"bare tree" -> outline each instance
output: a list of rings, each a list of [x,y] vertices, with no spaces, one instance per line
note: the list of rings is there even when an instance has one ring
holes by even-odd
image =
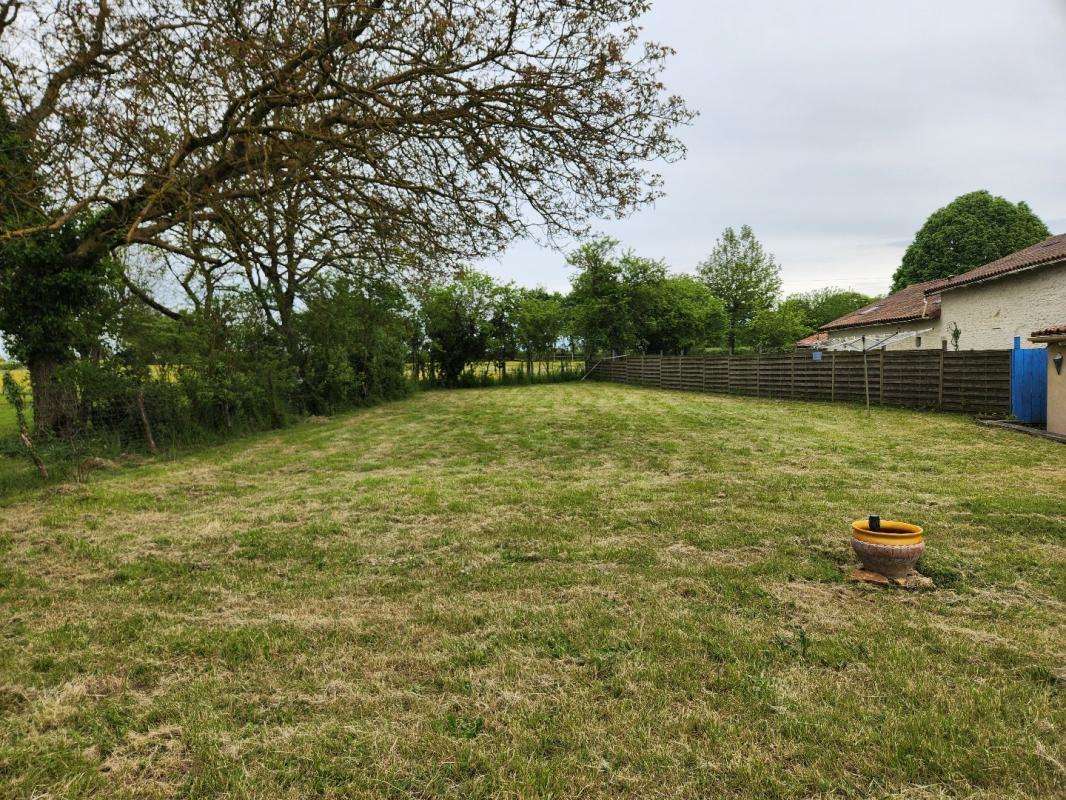
[[[56,269],[97,260],[126,245],[146,246],[204,263],[206,231],[221,231],[228,249],[244,254],[267,210],[247,214],[247,204],[261,203],[277,183],[344,223],[345,250],[385,261],[399,252],[429,261],[491,254],[515,237],[537,231],[581,233],[591,217],[624,214],[657,196],[659,182],[648,163],[682,155],[671,130],[690,116],[679,98],[666,96],[658,77],[669,49],[641,41],[635,22],[648,6],[646,0],[250,0],[0,0],[0,99],[14,135],[27,144],[34,179],[17,206],[33,213],[7,214],[0,226],[0,243],[58,231],[77,219],[77,234],[57,259]],[[126,274],[129,291],[164,314],[177,314]]]

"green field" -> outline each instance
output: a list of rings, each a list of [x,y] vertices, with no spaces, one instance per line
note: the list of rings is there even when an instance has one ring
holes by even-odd
[[[976,425],[962,416],[665,392],[600,384],[573,384],[424,393],[407,400],[155,462],[91,474],[88,481],[10,493],[0,509],[0,797],[789,798],[1047,798],[1062,795],[1066,712],[1066,446]],[[870,512],[925,525],[929,550],[922,566],[938,588],[911,593],[846,583],[848,522]]]

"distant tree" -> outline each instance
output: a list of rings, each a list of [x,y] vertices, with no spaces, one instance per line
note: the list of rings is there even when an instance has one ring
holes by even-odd
[[[486,355],[491,333],[491,323],[498,295],[498,288],[489,276],[475,271],[465,271],[460,277],[450,283],[430,288],[421,306],[433,361],[439,367],[444,383],[449,386],[456,386],[462,373],[468,364],[483,359]]]
[[[1014,203],[982,190],[962,195],[930,216],[914,238],[893,278],[892,290],[897,291],[911,284],[954,276],[1002,257],[1041,241],[1051,235],[1048,229],[1025,202]]]
[[[517,324],[518,308],[523,296],[523,291],[512,284],[497,286],[495,300],[489,324],[489,336],[487,350],[501,374],[505,376],[508,362],[517,356],[519,347]]]
[[[850,313],[877,300],[877,296],[870,296],[851,290],[847,290],[830,287],[791,295],[781,304],[782,308],[792,308],[798,311],[812,331],[840,317]]]
[[[729,353],[735,352],[738,334],[760,311],[770,309],[780,289],[780,268],[773,256],[765,251],[749,226],[743,225],[738,233],[731,227],[725,230],[709,257],[699,265],[700,277],[714,295],[722,301],[726,316],[726,337]]]
[[[792,349],[795,342],[811,332],[811,328],[805,319],[801,310],[795,306],[782,303],[775,309],[762,309],[756,313],[749,324],[742,330],[741,340],[761,352],[776,352]]]
[[[662,261],[640,256],[628,250],[619,260],[624,303],[619,307],[619,313],[626,315],[626,326],[631,335],[630,349],[646,352],[659,352],[660,331],[664,323],[663,290],[667,277],[666,264]]]
[[[724,304],[702,282],[689,275],[668,276],[656,287],[653,306],[645,322],[644,335],[647,351],[655,353],[684,354],[699,348],[720,346],[726,323]]]
[[[578,267],[567,302],[575,335],[584,342],[589,352],[648,352],[683,353],[698,347],[717,346],[720,342],[725,316],[723,304],[705,285],[690,276],[669,276],[664,262],[628,252],[615,257],[616,241],[608,238],[586,244],[570,257],[570,263]]]
[[[515,307],[515,327],[517,340],[525,356],[528,372],[532,374],[533,362],[537,355],[543,356],[551,352],[565,332],[566,316],[563,299],[560,295],[540,289],[523,291]]]
[[[616,240],[604,237],[584,244],[568,257],[568,264],[576,270],[572,278],[572,289],[567,299],[574,335],[581,340],[587,353],[610,352],[623,353],[634,346],[635,339],[627,306],[626,291],[622,278],[622,265],[613,253],[619,244]]]

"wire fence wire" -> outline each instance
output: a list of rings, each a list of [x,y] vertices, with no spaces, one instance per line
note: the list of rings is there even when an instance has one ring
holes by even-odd
[[[291,419],[280,398],[274,407],[268,402],[244,403],[239,396],[214,395],[197,397],[160,378],[112,392],[71,391],[71,404],[55,427],[44,431],[36,424],[29,385],[16,371],[8,370],[2,374],[3,398],[0,402],[0,454],[8,459],[27,460],[42,480],[70,474],[78,478],[96,469],[110,468],[120,461],[134,461],[182,446],[224,439],[242,433],[282,426]]]

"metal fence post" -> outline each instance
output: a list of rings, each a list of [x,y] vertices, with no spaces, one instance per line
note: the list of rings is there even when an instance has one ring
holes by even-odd
[[[863,352],[864,381],[865,389],[865,395],[866,407],[870,408],[870,392],[868,370],[868,353],[866,347],[866,338],[863,334],[861,341]]]

